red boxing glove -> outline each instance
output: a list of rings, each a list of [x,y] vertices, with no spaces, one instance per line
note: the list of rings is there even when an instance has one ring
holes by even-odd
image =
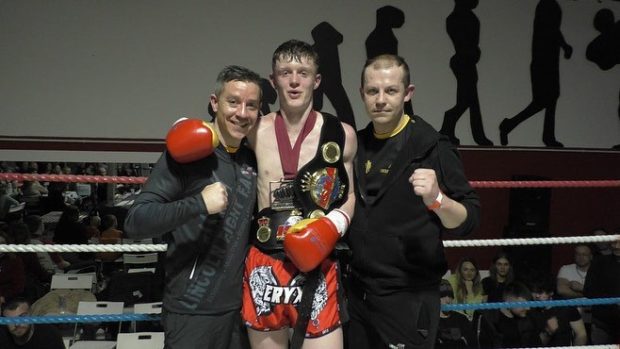
[[[309,272],[318,266],[331,253],[334,248],[336,243],[341,236],[333,222],[328,217],[322,217],[318,219],[304,219],[289,228],[285,236],[283,245],[286,255],[299,270],[303,272]]]
[[[174,124],[166,136],[166,141],[167,149],[171,156],[179,163],[189,163],[209,156],[219,144],[218,136],[211,125],[199,119],[181,119]]]

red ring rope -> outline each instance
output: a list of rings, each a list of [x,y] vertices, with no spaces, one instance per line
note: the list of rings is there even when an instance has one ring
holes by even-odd
[[[620,180],[554,180],[556,181],[549,180],[545,181],[469,181],[473,188],[570,188],[603,187],[620,187]],[[11,181],[31,181],[54,182],[102,183],[116,183],[141,184],[145,182],[147,177],[107,176],[79,175],[38,174],[6,173],[0,173],[0,180]]]

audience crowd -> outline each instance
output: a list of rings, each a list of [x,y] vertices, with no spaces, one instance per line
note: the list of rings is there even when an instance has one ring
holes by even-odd
[[[529,270],[516,273],[509,253],[500,249],[488,265],[480,265],[474,256],[465,256],[447,272],[440,286],[441,304],[471,304],[487,302],[505,302],[581,298],[620,297],[620,242],[574,245],[573,263],[561,266],[555,276],[546,270]],[[439,331],[436,340],[436,348],[468,348],[566,346],[615,343],[618,339],[618,324],[620,320],[620,304],[586,307],[503,308],[494,310],[441,311]],[[73,196],[66,194],[78,191],[75,183],[0,182],[0,244],[82,244],[93,243],[120,244],[125,238],[121,222],[115,214],[100,214],[99,195],[104,195],[101,188],[90,186],[86,196]],[[97,285],[92,290],[98,300],[105,300],[115,292],[113,285],[118,273],[124,273],[121,253],[0,253],[0,303],[4,304],[4,315],[27,311],[50,291],[50,282],[53,274],[70,272],[93,271],[97,274]],[[0,168],[1,172],[76,174],[105,174],[109,172],[105,164],[78,164],[25,162],[21,164],[2,162]],[[130,176],[140,175],[133,165],[121,165],[116,170],[117,175]],[[117,195],[127,192],[139,191],[139,186],[117,188]],[[50,221],[44,221],[43,216],[58,211],[63,212]],[[155,290],[150,294],[149,301],[161,301],[160,294]],[[597,228],[592,231],[593,235],[609,234],[605,229]],[[47,331],[55,332],[53,326],[44,326]],[[21,331],[16,326],[8,332]],[[23,331],[31,331],[30,327],[24,327]]]

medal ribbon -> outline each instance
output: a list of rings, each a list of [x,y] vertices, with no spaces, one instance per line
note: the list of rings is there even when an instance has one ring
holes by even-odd
[[[293,147],[291,145],[283,118],[280,112],[277,113],[274,124],[279,153],[285,180],[294,178],[297,172],[301,146],[304,140],[314,127],[317,117],[316,112],[311,110],[299,135]]]

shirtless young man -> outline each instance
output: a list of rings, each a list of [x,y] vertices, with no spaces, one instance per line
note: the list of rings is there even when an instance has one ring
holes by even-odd
[[[279,96],[280,110],[262,117],[249,138],[257,156],[258,178],[258,212],[255,229],[250,232],[253,242],[247,257],[244,278],[243,317],[247,325],[252,348],[288,348],[289,328],[295,327],[298,321],[302,324],[293,336],[293,347],[303,344],[303,348],[343,348],[340,273],[337,261],[329,257],[337,240],[346,232],[355,202],[352,186],[352,163],[357,147],[355,131],[332,116],[312,110],[314,90],[319,86],[321,78],[318,72],[318,56],[310,44],[292,39],[279,46],[273,54],[271,81]],[[307,328],[304,323],[301,309],[308,309]],[[303,292],[307,299],[302,302],[302,287],[315,284]]]

